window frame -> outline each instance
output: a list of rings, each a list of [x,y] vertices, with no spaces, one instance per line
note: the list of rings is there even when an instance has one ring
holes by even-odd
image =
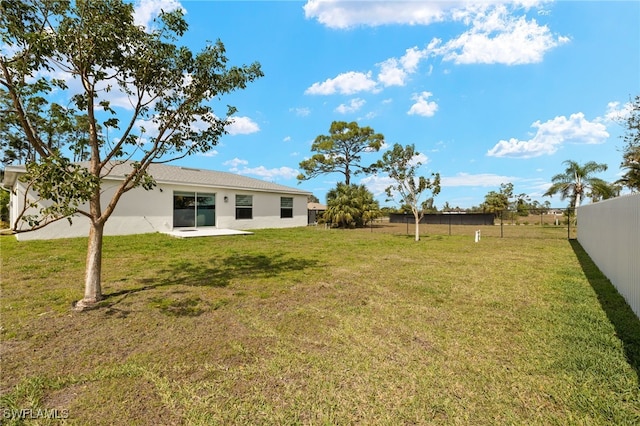
[[[249,220],[253,219],[253,195],[247,194],[235,194],[235,220]]]
[[[283,219],[291,219],[294,217],[293,213],[294,197],[280,197],[280,218]],[[286,203],[291,205],[285,205],[285,201],[285,200],[289,201],[290,199],[290,203]]]

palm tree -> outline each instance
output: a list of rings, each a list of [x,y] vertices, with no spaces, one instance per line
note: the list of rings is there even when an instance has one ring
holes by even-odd
[[[622,185],[629,188],[632,192],[636,192],[640,191],[640,143],[637,147],[630,146],[626,148],[627,150],[623,156],[623,162],[621,163],[621,167],[627,170],[623,176],[616,182]]]
[[[622,178],[616,182],[628,188],[633,192],[640,192],[640,94],[634,100],[630,102],[631,110],[624,124],[626,127],[626,132],[622,139],[626,142],[623,154],[623,160],[620,166],[627,171],[622,175]]]
[[[340,227],[358,227],[362,226],[373,219],[380,216],[380,211],[378,202],[374,199],[373,194],[363,185],[347,184],[338,183],[336,188],[330,190],[327,194],[327,203],[328,207],[323,216],[324,220]]]
[[[615,190],[613,186],[607,182],[592,175],[595,173],[607,170],[607,165],[590,161],[583,165],[571,160],[567,160],[562,163],[567,166],[564,173],[558,174],[552,177],[552,186],[545,192],[544,196],[552,196],[559,193],[562,200],[569,198],[574,209],[580,206],[581,200],[587,195],[594,199],[606,199],[615,196]]]

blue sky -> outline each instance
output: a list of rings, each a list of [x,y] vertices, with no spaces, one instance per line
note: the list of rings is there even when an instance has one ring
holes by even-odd
[[[439,208],[446,202],[463,208],[481,204],[487,191],[498,190],[501,183],[513,182],[516,193],[526,193],[538,201],[550,200],[553,206],[564,206],[567,202],[542,197],[553,175],[563,170],[563,160],[606,162],[610,169],[599,176],[610,181],[619,178],[623,128],[615,119],[623,117],[630,98],[640,93],[640,2],[634,1],[465,1],[261,1],[257,2],[148,0],[136,3],[137,21],[144,24],[160,9],[184,8],[190,29],[181,42],[197,52],[209,41],[222,40],[231,64],[261,63],[264,77],[222,100],[237,107],[236,122],[213,152],[181,160],[175,164],[233,172],[307,190],[325,202],[325,193],[343,178],[341,174],[326,175],[298,184],[299,162],[312,155],[311,144],[317,135],[327,134],[332,121],[355,121],[385,135],[386,144],[415,144],[423,159],[422,173],[440,172],[443,187],[435,202]],[[385,206],[384,188],[389,184],[385,176],[356,176],[354,182],[365,184]],[[383,152],[363,155],[363,162],[374,162]]]

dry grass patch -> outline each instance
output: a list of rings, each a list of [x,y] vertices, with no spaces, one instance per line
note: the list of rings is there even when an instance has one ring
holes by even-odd
[[[70,424],[404,424],[630,424],[640,421],[638,378],[640,359],[640,323],[577,246],[560,237],[548,239],[486,238],[476,245],[466,236],[427,236],[416,244],[409,236],[365,230],[345,231],[310,228],[260,231],[249,237],[223,237],[179,240],[160,235],[106,238],[104,287],[107,297],[100,309],[72,314],[70,303],[81,296],[85,239],[21,243],[2,237],[2,408],[68,408]]]

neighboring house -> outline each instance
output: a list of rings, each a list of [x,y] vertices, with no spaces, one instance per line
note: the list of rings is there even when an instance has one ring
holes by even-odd
[[[307,203],[308,215],[308,224],[315,225],[322,216],[326,210],[327,206],[319,203]]]
[[[147,191],[140,187],[124,193],[105,227],[105,235],[136,234],[202,228],[241,229],[279,228],[307,226],[307,199],[309,192],[231,173],[153,163],[148,170],[158,184],[154,189]],[[63,219],[53,223],[39,230],[15,234],[19,240],[64,238],[87,236],[89,231],[89,222],[85,216],[77,215],[72,217],[72,224]],[[25,166],[6,166],[2,186],[11,190],[10,205],[10,224],[13,229],[17,218],[24,207],[26,185],[18,179],[25,173]],[[115,165],[102,182],[103,206],[110,199],[119,183],[131,169],[130,163]],[[18,223],[18,229],[28,229],[27,223]],[[27,194],[31,200],[35,200],[34,194]]]

